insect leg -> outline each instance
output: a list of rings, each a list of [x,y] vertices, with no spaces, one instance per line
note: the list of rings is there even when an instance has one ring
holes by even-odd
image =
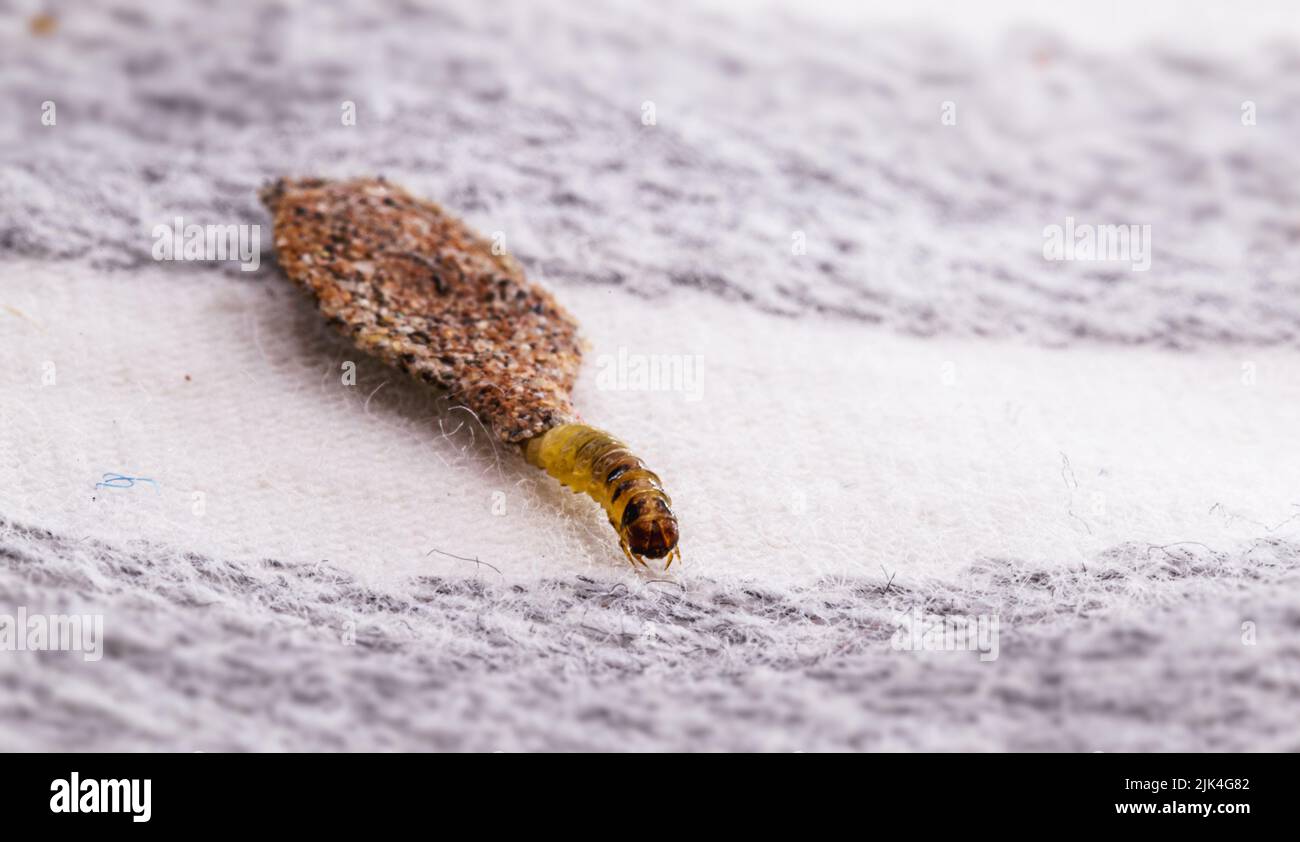
[[[634,555],[631,551],[625,539],[620,541],[620,546],[625,555],[635,568],[638,564],[643,567],[649,567],[639,556]]]

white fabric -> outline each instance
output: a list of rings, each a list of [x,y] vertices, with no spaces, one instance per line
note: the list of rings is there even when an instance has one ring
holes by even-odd
[[[694,292],[650,306],[579,287],[564,292],[593,345],[576,396],[585,418],[630,440],[667,482],[683,524],[684,577],[810,583],[827,576],[877,577],[882,567],[901,572],[899,582],[958,575],[977,558],[1049,559],[1059,567],[1083,564],[1116,544],[1193,542],[1237,552],[1300,510],[1291,493],[1300,453],[1280,446],[1292,434],[1300,401],[1300,361],[1288,351],[1237,348],[1188,354],[1091,346],[1047,351],[1014,343],[896,337],[851,326],[744,311]],[[109,285],[91,270],[24,267],[31,288],[6,298],[12,350],[2,397],[7,475],[0,485],[0,510],[20,521],[109,541],[135,537],[230,560],[330,561],[365,580],[395,585],[410,575],[454,572],[465,564],[430,550],[489,561],[511,580],[586,573],[622,577],[626,563],[598,506],[561,488],[484,434],[470,414],[354,350],[322,324],[311,302],[269,270],[265,283],[236,283],[217,277],[188,280],[149,266]],[[626,353],[700,358],[699,392],[601,389],[601,356]],[[157,485],[95,489],[109,472],[153,479]],[[345,361],[357,364],[356,385],[343,385]],[[55,383],[44,386],[45,364],[54,363]]]

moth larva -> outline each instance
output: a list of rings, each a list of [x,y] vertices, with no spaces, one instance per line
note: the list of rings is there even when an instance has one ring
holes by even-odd
[[[424,381],[447,389],[450,396],[472,410],[504,442],[523,445],[525,459],[576,491],[583,491],[601,505],[615,529],[625,556],[643,566],[645,558],[679,559],[677,522],[659,479],[616,438],[577,422],[570,396],[582,352],[576,322],[546,290],[528,281],[518,263],[435,203],[422,200],[381,179],[328,180],[281,179],[263,189],[261,197],[273,214],[277,257],[287,276],[311,293],[328,321],[350,337],[358,347]]]
[[[583,424],[563,424],[528,440],[524,445],[526,460],[577,492],[585,493],[602,506],[620,539],[620,546],[630,561],[644,565],[644,558],[667,558],[665,569],[680,555],[678,525],[658,476],[647,468],[622,442],[605,432]]]

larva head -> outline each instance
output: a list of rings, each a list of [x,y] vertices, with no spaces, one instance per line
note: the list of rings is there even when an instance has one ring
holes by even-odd
[[[676,548],[679,537],[677,521],[664,499],[656,493],[639,497],[629,502],[623,511],[621,530],[633,555],[657,559],[665,557]]]

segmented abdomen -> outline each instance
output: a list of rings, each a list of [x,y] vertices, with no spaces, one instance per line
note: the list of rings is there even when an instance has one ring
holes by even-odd
[[[603,507],[626,552],[635,557],[664,558],[677,550],[678,525],[658,476],[648,469],[624,444],[606,432],[581,424],[563,424],[528,440],[524,446],[526,461],[545,471],[566,486],[588,495]]]

